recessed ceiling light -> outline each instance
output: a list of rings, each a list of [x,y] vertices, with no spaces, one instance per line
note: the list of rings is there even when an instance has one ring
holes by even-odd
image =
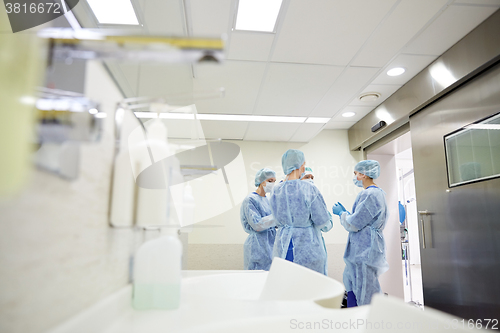
[[[275,28],[276,23],[282,2],[282,0],[239,0],[235,29],[236,30],[258,31],[265,32],[273,32]]]
[[[359,95],[359,100],[363,102],[372,102],[378,99],[381,95],[380,93],[374,92],[368,92],[370,93],[365,93],[360,96]]]
[[[394,68],[393,68],[388,71],[387,70],[387,75],[392,76],[397,76],[401,75],[406,71],[405,68],[401,67],[396,67]]]
[[[93,12],[100,24],[111,24],[134,25],[139,25],[139,23],[136,15],[134,9],[130,0],[87,0],[87,1]]]
[[[357,113],[353,112],[346,112],[342,114],[342,117],[348,118],[351,117],[352,117]]]

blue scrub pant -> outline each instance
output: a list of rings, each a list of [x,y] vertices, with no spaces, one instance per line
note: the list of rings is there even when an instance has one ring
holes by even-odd
[[[358,306],[357,303],[356,297],[353,291],[348,291],[347,296],[347,307],[354,307]]]
[[[293,262],[294,257],[293,254],[293,242],[291,239],[289,246],[288,251],[287,249],[287,254],[285,259],[289,261]]]

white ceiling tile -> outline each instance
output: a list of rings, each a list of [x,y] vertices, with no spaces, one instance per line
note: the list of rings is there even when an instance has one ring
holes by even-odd
[[[230,14],[233,1],[231,0],[212,0],[208,1],[204,0],[189,0],[191,18],[190,23],[192,27],[193,36],[213,36],[218,37],[225,33],[228,33],[230,29]]]
[[[140,65],[139,83],[138,96],[160,97],[167,96],[171,94],[190,94],[193,90],[193,85],[192,74],[190,65],[143,64],[145,65]]]
[[[184,9],[182,5],[182,1],[149,0],[144,3],[143,10],[146,31],[152,35],[182,36],[186,35],[184,19]]]
[[[277,41],[272,60],[281,62],[310,63],[337,65],[346,66],[380,22],[396,1],[388,0],[308,0],[306,1],[290,1]]]
[[[327,123],[323,129],[323,130],[328,129],[348,129],[353,126],[356,122],[336,122],[332,120],[328,123]]]
[[[483,5],[500,5],[500,0],[455,0],[454,4],[464,4]]]
[[[300,116],[308,116],[341,72],[343,68],[330,66],[297,64],[271,63],[265,80],[255,113],[261,115],[277,115]]]
[[[385,22],[381,24],[378,29],[352,63],[355,66],[365,66],[382,67],[404,47],[439,11],[447,2],[447,0],[402,0],[395,10],[391,14]]]
[[[417,55],[413,55],[401,54],[387,66],[383,72],[371,83],[376,84],[390,84],[403,85],[411,79],[435,60],[439,56]],[[396,67],[402,67],[406,69],[404,73],[398,76],[390,76],[386,74],[388,70]]]
[[[163,119],[161,120],[167,128],[168,137],[176,139],[187,139],[191,138],[192,133],[193,129],[193,121],[191,120],[164,119]],[[202,134],[204,133],[199,133]]]
[[[228,48],[228,59],[259,61],[266,61],[268,60],[275,34],[262,34],[236,31],[231,33],[230,42]]]
[[[302,124],[290,140],[290,141],[295,142],[308,142],[312,139],[320,132],[324,125],[325,124]]]
[[[278,123],[256,122],[250,122],[244,140],[255,141],[289,141],[298,129],[302,124],[300,123]]]
[[[138,86],[139,72],[139,65],[137,64],[128,64],[125,63],[121,64],[117,64],[117,65],[120,69],[125,77],[131,89],[134,93],[134,97],[137,93]]]
[[[368,85],[371,81],[372,77],[378,72],[379,68],[355,67],[350,67],[345,70],[328,91],[314,110],[310,116],[319,117],[331,117],[337,113],[342,107],[350,102],[353,98],[358,96],[358,92],[362,90],[364,86]]]
[[[359,100],[358,96],[350,102],[350,106],[370,106],[375,107],[382,103],[389,97],[399,89],[402,85],[370,85],[359,94],[361,95],[368,92],[376,92],[382,95],[376,100],[372,102],[364,102]]]
[[[498,7],[470,6],[450,6],[424,31],[407,47],[403,51],[404,53],[440,55],[452,46],[498,9]]]
[[[333,119],[329,122],[356,122],[360,120],[374,109],[376,107],[370,106],[347,106],[342,110],[338,112],[336,116],[332,118]],[[354,112],[355,114],[354,116],[347,118],[342,116],[342,114],[348,112]]]
[[[232,121],[207,121],[201,120],[201,124],[206,139],[243,139],[245,133],[248,126],[248,122]]]
[[[194,68],[196,77],[193,81],[194,91],[212,91],[220,87],[225,87],[225,98],[201,100],[196,102],[198,113],[244,114],[252,114],[255,102],[264,74],[266,64],[258,62],[228,61],[221,65],[198,65]]]

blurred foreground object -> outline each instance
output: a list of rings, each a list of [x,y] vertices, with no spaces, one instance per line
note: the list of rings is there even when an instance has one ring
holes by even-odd
[[[118,31],[99,31],[87,29],[76,30],[57,28],[40,30],[39,36],[49,40],[50,50],[50,61],[70,61],[74,59],[95,60],[95,59],[125,62],[156,62],[177,63],[220,62],[224,61],[224,41],[219,38],[196,38],[137,35],[125,35]]]
[[[20,190],[21,186],[26,182],[31,164],[30,157],[30,152],[32,145],[34,115],[33,110],[35,103],[35,88],[40,82],[45,58],[45,42],[34,34],[26,33],[12,33],[6,11],[1,11],[0,16],[0,113],[1,117],[0,128],[0,196],[12,194]]]

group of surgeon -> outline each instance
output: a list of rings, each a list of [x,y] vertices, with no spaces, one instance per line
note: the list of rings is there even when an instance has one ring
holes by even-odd
[[[275,172],[268,168],[260,169],[255,176],[256,190],[247,196],[243,202],[240,210],[241,222],[244,229],[249,235],[244,244],[244,268],[250,270],[269,270],[274,257],[280,257],[318,272],[327,275],[327,252],[322,233],[331,230],[333,226],[332,217],[320,192],[314,184],[312,170],[305,166],[305,156],[301,150],[289,149],[282,157],[282,163],[285,179],[277,184]],[[340,202],[332,206],[332,213],[339,216],[341,225],[349,232],[344,258],[346,266],[342,277],[347,293],[347,307],[369,304],[373,294],[381,292],[378,276],[388,269],[385,252],[385,244],[382,232],[388,217],[388,211],[384,192],[372,181],[380,176],[380,164],[372,159],[358,162],[354,169],[353,185],[365,188],[357,196],[351,212],[347,211]]]

